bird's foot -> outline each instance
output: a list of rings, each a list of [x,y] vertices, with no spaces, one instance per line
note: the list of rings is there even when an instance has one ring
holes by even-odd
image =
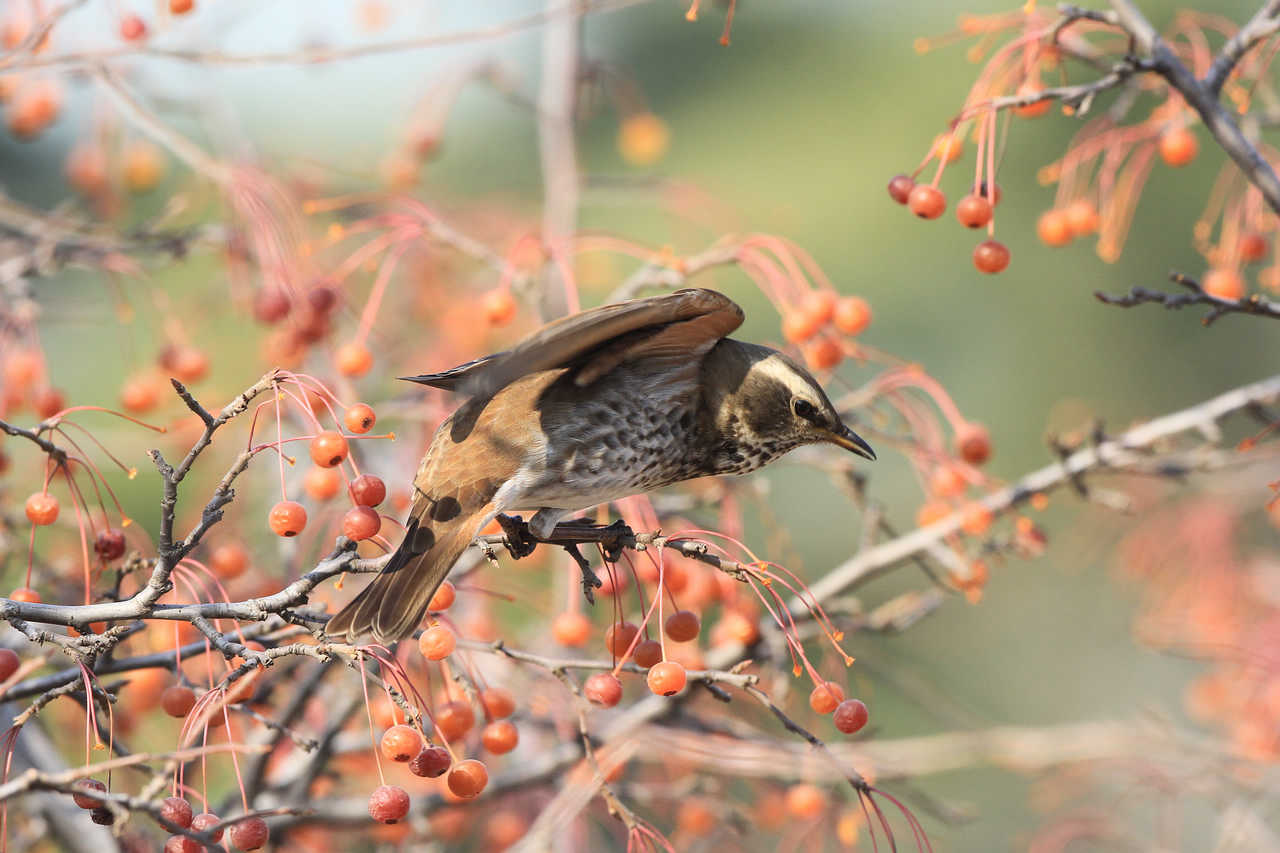
[[[584,557],[576,544],[567,544],[563,546],[578,565],[582,574],[582,583],[584,596],[590,605],[595,605],[594,589],[603,587],[603,582],[591,567],[589,561]]]
[[[603,552],[603,556],[606,561],[611,563],[616,562],[620,559],[624,547],[623,540],[634,538],[634,532],[620,518],[601,530],[603,537],[600,544]]]
[[[538,543],[530,530],[529,525],[519,516],[511,516],[503,514],[499,514],[495,517],[504,533],[506,548],[514,559],[520,559],[533,553]]]

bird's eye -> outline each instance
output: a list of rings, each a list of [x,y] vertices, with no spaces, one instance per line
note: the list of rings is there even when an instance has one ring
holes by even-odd
[[[793,410],[796,416],[811,421],[815,419],[817,415],[817,411],[815,407],[806,400],[798,398],[793,401]]]

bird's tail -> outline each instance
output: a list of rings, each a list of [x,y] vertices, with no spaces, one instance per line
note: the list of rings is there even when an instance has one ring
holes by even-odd
[[[330,637],[352,641],[367,633],[378,643],[388,643],[410,636],[421,621],[435,592],[454,564],[476,535],[480,518],[471,514],[459,514],[444,522],[431,520],[428,512],[415,512],[411,514],[404,538],[386,566],[356,597],[330,620],[325,630]]]

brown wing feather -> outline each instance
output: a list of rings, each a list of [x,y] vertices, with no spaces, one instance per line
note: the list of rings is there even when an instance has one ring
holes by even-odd
[[[675,325],[684,328],[674,336],[684,338],[688,347],[704,342],[708,347],[738,327],[744,318],[741,309],[724,294],[704,289],[686,289],[671,293],[603,306],[553,321],[527,337],[513,348],[468,370],[464,380],[453,385],[456,390],[484,399],[523,376],[543,371],[573,366],[603,347],[611,353],[612,367],[623,361],[646,354],[643,330],[651,330],[657,335]],[[621,338],[628,339],[621,352],[608,346]],[[595,368],[592,372],[597,377],[608,371]]]

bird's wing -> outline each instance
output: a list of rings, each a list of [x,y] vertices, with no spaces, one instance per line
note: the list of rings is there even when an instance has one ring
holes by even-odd
[[[520,342],[512,349],[439,374],[416,377],[412,380],[484,399],[527,374],[564,367],[576,366],[575,381],[580,385],[588,384],[622,363],[641,358],[695,360],[741,324],[744,316],[739,306],[723,294],[705,289],[685,289],[671,293],[598,307],[553,321]]]

